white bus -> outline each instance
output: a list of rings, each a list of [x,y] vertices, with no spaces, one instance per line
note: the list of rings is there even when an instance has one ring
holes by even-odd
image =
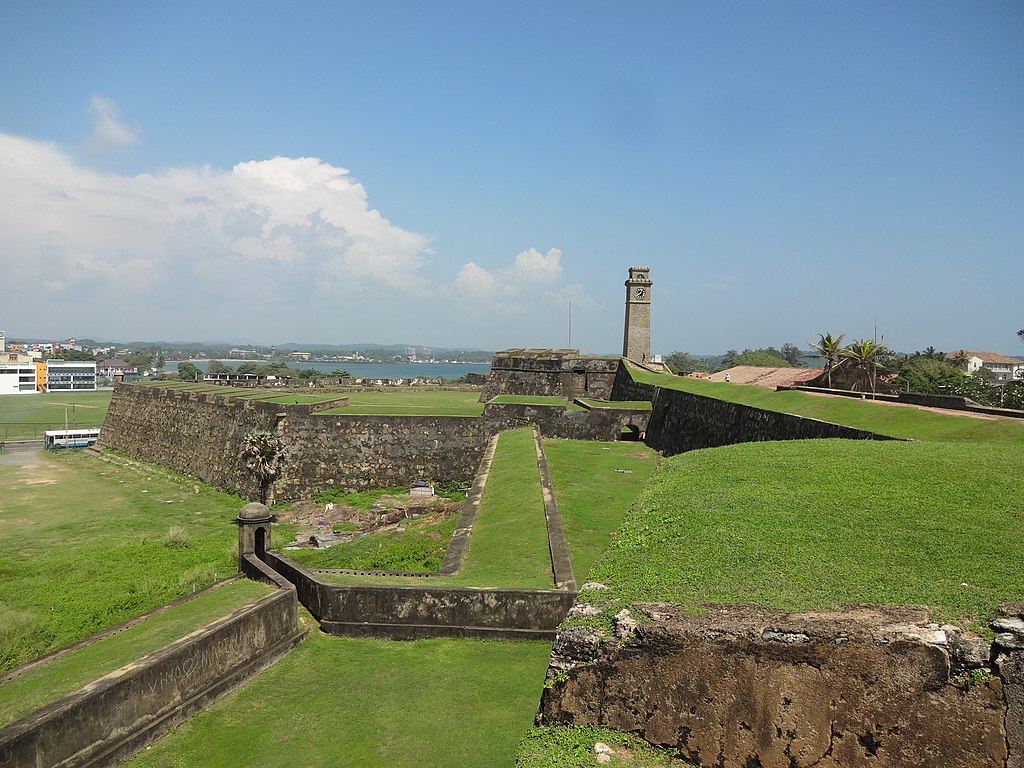
[[[77,428],[75,429],[49,430],[45,431],[44,448],[49,449],[87,447],[96,443],[100,432],[100,428]]]

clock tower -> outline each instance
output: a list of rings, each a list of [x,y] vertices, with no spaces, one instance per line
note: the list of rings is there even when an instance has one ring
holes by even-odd
[[[626,293],[623,356],[634,362],[641,363],[649,362],[651,357],[650,344],[651,296],[652,281],[649,276],[650,268],[642,266],[629,267],[629,278],[625,281]]]

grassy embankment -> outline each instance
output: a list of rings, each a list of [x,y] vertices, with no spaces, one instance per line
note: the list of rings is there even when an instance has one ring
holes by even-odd
[[[145,655],[160,649],[214,620],[221,618],[271,592],[270,587],[245,579],[239,579],[202,594],[191,600],[171,607],[128,628],[43,663],[0,685],[0,728]]]
[[[152,466],[77,452],[41,453],[10,455],[0,465],[0,669],[7,669],[64,646],[236,572],[236,531],[232,523],[244,500]]]
[[[128,768],[171,768],[200,765],[211,768],[245,765],[254,768],[305,768],[312,765],[367,768],[447,768],[454,766],[489,768],[512,764],[516,746],[533,719],[550,652],[550,643],[450,640],[390,641],[329,637],[314,629],[304,642],[283,659],[123,764]]]
[[[850,426],[890,436],[916,440],[956,441],[1018,444],[1024,440],[1024,419],[983,419],[951,412],[937,413],[909,406],[888,404],[851,398],[819,395],[796,391],[776,391],[749,385],[714,382],[645,371],[630,367],[633,377],[637,381],[764,409],[795,414]]]
[[[111,398],[111,391],[98,392],[17,394],[0,396],[0,441],[29,440],[42,440],[45,430],[81,427],[101,427]]]
[[[639,378],[766,408],[794,412],[914,439],[913,443],[825,440],[746,444],[692,452],[668,459],[633,507],[622,530],[591,576],[612,586],[612,591],[584,597],[607,603],[611,612],[632,601],[662,600],[696,607],[705,602],[751,601],[785,609],[829,609],[845,603],[926,604],[936,619],[963,622],[980,629],[997,613],[999,601],[1024,599],[1024,521],[1014,489],[1024,474],[1024,424],[1012,419],[988,420],[837,398],[824,398],[793,392],[783,393],[643,373]]]

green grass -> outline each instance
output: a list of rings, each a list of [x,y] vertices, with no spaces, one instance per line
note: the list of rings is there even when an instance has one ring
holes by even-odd
[[[769,410],[796,414],[850,426],[890,436],[919,440],[978,442],[1012,444],[1024,444],[1024,419],[982,419],[953,413],[941,414],[910,407],[884,404],[838,396],[824,396],[795,391],[776,391],[749,385],[714,382],[651,372],[630,368],[633,378],[637,381]]]
[[[153,466],[113,457],[106,459],[82,452],[28,454],[35,465],[0,463],[0,670],[10,668],[85,637],[236,572],[237,530],[232,522],[245,501]]]
[[[594,563],[610,542],[610,535],[618,529],[628,509],[653,472],[659,460],[658,454],[641,443],[610,443],[547,439],[544,443],[553,485],[568,542],[576,580],[580,585],[584,582]]]
[[[107,391],[75,393],[49,393],[0,395],[0,441],[19,440],[41,440],[46,429],[64,429],[66,417],[68,427],[101,427],[113,392]]]
[[[696,451],[664,460],[658,473],[638,498],[619,535],[592,571],[592,577],[613,587],[611,592],[586,596],[623,604],[635,601],[665,601],[691,606],[707,602],[753,602],[788,610],[831,609],[843,604],[925,604],[936,620],[962,621],[979,629],[996,614],[1000,601],[1024,599],[1024,515],[1020,502],[1020,479],[1024,474],[1024,446],[819,440],[747,444]]]
[[[501,433],[469,544],[465,565],[455,583],[478,586],[536,588],[554,588],[553,577],[533,431],[528,427]]]
[[[369,391],[347,393],[349,397],[349,406],[329,409],[322,412],[328,414],[353,415],[429,415],[478,416],[482,415],[484,406],[479,401],[479,393],[471,391],[437,390],[397,390],[387,392]]]
[[[271,592],[269,587],[252,581],[240,579],[203,594],[187,602],[172,607],[129,628],[44,663],[0,685],[0,728],[5,726],[45,705],[73,692],[84,685],[169,644],[212,621],[229,614]]]
[[[407,529],[401,532],[392,531],[377,533],[324,549],[288,551],[287,555],[306,568],[352,569],[412,571],[438,571],[444,558],[446,548],[458,521],[458,514],[451,514],[443,521],[420,525],[418,520],[403,521]]]
[[[533,433],[530,427],[501,433],[470,540],[464,567],[458,576],[425,579],[410,577],[371,577],[342,574],[319,574],[323,580],[339,583],[377,583],[483,587],[554,588],[553,576]]]
[[[319,765],[335,768],[431,768],[512,766],[516,746],[532,723],[550,652],[550,643],[449,640],[402,642],[329,637],[314,629],[308,638],[283,659],[126,762],[126,768],[183,768],[187,766],[270,768],[303,768]]]
[[[677,757],[677,751],[655,747],[636,736],[599,726],[581,725],[577,726],[550,726],[531,729],[518,748],[516,764],[517,768],[596,768],[601,764],[597,762],[594,746],[599,742],[617,750],[606,765],[634,768],[683,768],[691,764]]]

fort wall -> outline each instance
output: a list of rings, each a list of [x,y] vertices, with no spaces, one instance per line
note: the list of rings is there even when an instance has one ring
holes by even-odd
[[[598,399],[609,399],[621,358],[580,356],[578,350],[529,350],[515,349],[496,353],[492,360],[491,370],[481,398],[484,403],[502,394],[559,397],[569,400],[578,397],[588,397]]]
[[[297,621],[297,602],[294,588],[257,561],[246,567],[280,589],[188,636],[134,662],[0,730],[0,764],[8,768],[36,768],[40,766],[93,767],[112,765],[132,754],[282,656],[303,637]]]
[[[1019,605],[994,625],[999,633],[993,646],[952,626],[929,624],[924,609],[861,606],[834,613],[789,614],[753,605],[713,605],[701,616],[689,615],[679,606],[648,604],[637,606],[635,623],[619,622],[616,636],[605,636],[594,627],[563,627],[556,639],[537,723],[597,724],[638,734],[651,743],[677,748],[683,757],[703,765],[736,768],[776,766],[815,768],[933,768],[938,765],[1002,768],[1024,766],[1024,622]]]
[[[893,438],[854,428],[797,415],[764,410],[754,407],[681,391],[669,389],[635,381],[625,365],[618,370],[611,399],[615,401],[644,400],[652,402],[652,411],[644,443],[668,456],[691,450],[748,442],[824,438],[865,439],[889,440]]]

